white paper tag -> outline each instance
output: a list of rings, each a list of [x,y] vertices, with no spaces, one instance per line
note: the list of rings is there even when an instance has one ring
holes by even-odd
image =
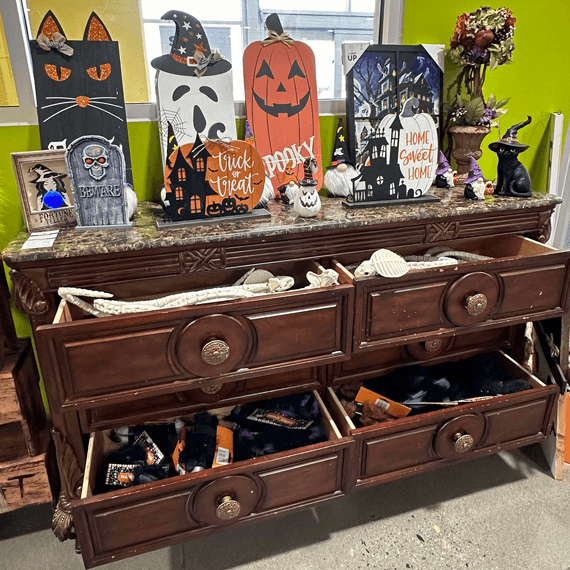
[[[371,42],[344,42],[342,45],[342,57],[343,73],[346,75],[352,68],[364,52],[371,44]]]
[[[216,463],[226,465],[229,463],[230,457],[230,453],[228,449],[226,448],[220,447],[219,449],[218,447],[217,455],[215,461]]]
[[[51,230],[53,231],[41,232],[33,232],[23,245],[21,249],[51,248],[53,245],[58,235],[59,230]]]

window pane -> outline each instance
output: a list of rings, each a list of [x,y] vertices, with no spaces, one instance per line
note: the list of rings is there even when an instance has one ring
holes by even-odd
[[[241,21],[242,17],[242,9],[241,0],[207,0],[204,2],[192,2],[188,0],[178,0],[175,4],[176,9],[192,15],[201,21]],[[170,4],[159,2],[155,0],[140,0],[142,15],[145,20],[154,19],[160,19],[162,15],[171,10]]]
[[[349,7],[349,0],[313,0],[309,3],[305,0],[259,0],[259,7],[264,10],[279,12],[280,11],[304,11],[308,9],[311,11],[334,12],[341,12],[348,11]]]
[[[0,14],[0,106],[18,106],[18,101],[10,61],[2,20]]]
[[[369,13],[373,14],[375,9],[375,0],[351,0],[351,11],[357,13]]]

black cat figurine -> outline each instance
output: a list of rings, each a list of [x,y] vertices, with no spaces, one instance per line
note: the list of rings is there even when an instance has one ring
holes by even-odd
[[[525,198],[532,196],[532,192],[531,179],[527,169],[518,159],[518,155],[529,148],[530,146],[519,143],[517,136],[517,131],[531,122],[531,116],[528,116],[527,120],[517,124],[508,129],[504,137],[500,140],[489,145],[490,149],[498,154],[498,169],[497,184],[494,193],[503,196],[508,196]]]
[[[49,11],[40,24],[37,39],[29,41],[35,82],[41,143],[43,149],[67,148],[77,138],[88,135],[100,135],[121,146],[125,157],[127,181],[132,183],[131,165],[118,42],[111,40],[111,36],[100,18],[93,12],[88,19],[83,40],[71,41],[66,39],[62,27],[53,13]]]

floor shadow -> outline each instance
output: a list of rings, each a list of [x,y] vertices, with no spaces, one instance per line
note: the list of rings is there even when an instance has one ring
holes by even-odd
[[[436,510],[441,503],[503,485],[507,485],[526,478],[532,473],[543,472],[546,461],[538,445],[522,451],[518,450],[503,456],[491,456],[369,488],[359,489],[338,500],[318,507],[260,523],[226,530],[222,537],[217,534],[195,540],[184,544],[185,568],[207,570],[228,570],[242,565],[297,549],[309,548],[327,540],[335,533],[424,508]]]
[[[26,534],[37,532],[51,528],[52,508],[50,503],[47,504],[27,507],[0,515],[0,540],[3,540]]]

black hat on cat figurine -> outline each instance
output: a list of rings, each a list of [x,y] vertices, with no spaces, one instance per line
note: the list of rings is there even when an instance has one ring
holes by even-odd
[[[176,26],[176,31],[170,54],[166,54],[152,60],[151,64],[155,69],[177,75],[204,75],[209,76],[223,74],[231,69],[231,63],[227,60],[223,59],[219,53],[211,50],[206,33],[198,19],[184,12],[172,10],[162,16],[162,20],[173,20]]]
[[[489,144],[489,149],[495,152],[501,147],[505,147],[517,149],[519,153],[528,149],[530,145],[521,144],[517,138],[517,133],[519,129],[529,124],[532,120],[531,116],[526,116],[528,117],[526,121],[519,123],[509,128],[503,137],[498,141]]]

